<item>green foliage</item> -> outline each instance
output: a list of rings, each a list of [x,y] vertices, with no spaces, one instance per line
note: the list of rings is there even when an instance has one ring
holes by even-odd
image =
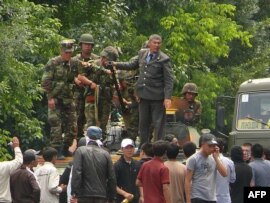
[[[199,1],[191,1],[178,9],[173,15],[162,18],[161,23],[167,32],[168,34],[167,45],[174,53],[178,53],[175,58],[178,63],[193,63],[199,61],[203,61],[205,62],[223,56],[227,57],[230,49],[229,44],[232,40],[237,39],[241,40],[243,44],[251,46],[250,41],[251,35],[247,32],[242,30],[240,25],[233,21],[232,18],[235,10],[235,6],[215,3],[207,0],[201,0]]]
[[[33,102],[41,100],[41,95],[39,81],[40,75],[38,75],[41,66],[36,64],[43,62],[56,51],[55,47],[61,36],[57,34],[61,25],[59,21],[51,17],[55,9],[52,9],[46,6],[36,5],[25,0],[21,1],[17,0],[8,0],[0,5],[0,48],[0,82],[0,130],[1,142],[0,149],[1,159],[9,158],[6,154],[7,141],[9,136],[16,135],[20,137],[23,148],[30,147],[34,140],[42,138],[42,122],[34,110]]]

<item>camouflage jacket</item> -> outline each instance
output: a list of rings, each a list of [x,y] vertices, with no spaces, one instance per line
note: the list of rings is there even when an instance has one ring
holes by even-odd
[[[98,67],[97,66],[86,68],[88,67],[83,67],[81,64],[82,60],[84,62],[86,62],[99,59],[99,56],[92,53],[90,57],[91,58],[84,58],[80,55],[82,54],[80,53],[78,54],[71,59],[74,60],[76,66],[78,70],[78,74],[84,75],[89,79],[93,81],[94,75],[97,68],[98,70]],[[86,90],[86,88],[85,87],[81,87],[76,85],[76,86],[74,89],[75,98],[81,97],[79,98],[84,98],[84,94]]]
[[[183,97],[175,103],[175,106],[177,110],[176,115],[176,120],[186,124],[195,124],[200,121],[200,119],[202,112],[202,105],[200,101],[196,100],[192,101],[194,102],[189,102],[184,98]],[[186,117],[189,113],[192,119],[188,120],[187,121]]]
[[[44,72],[42,78],[41,84],[42,88],[46,91],[48,99],[54,98],[58,99],[73,100],[73,95],[74,79],[75,77],[78,73],[78,69],[77,69],[73,60],[67,61],[69,62],[64,62],[61,57],[62,56],[57,56],[57,57],[50,59],[46,65],[45,64]]]

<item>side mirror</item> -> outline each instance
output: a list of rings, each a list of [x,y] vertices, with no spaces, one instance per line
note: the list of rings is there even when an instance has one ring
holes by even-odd
[[[218,104],[216,111],[216,129],[222,131],[225,127],[225,110],[224,106],[219,106]]]

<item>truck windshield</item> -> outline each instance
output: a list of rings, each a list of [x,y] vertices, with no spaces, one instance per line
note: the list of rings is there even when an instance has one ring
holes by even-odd
[[[248,93],[240,94],[238,98],[238,106],[236,124],[238,130],[270,130],[270,92],[265,92],[263,93]]]

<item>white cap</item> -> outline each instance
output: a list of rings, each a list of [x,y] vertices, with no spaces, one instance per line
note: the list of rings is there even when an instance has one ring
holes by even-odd
[[[124,139],[123,139],[121,143],[121,147],[124,148],[128,146],[132,146],[135,147],[134,141],[132,139],[126,138]]]

